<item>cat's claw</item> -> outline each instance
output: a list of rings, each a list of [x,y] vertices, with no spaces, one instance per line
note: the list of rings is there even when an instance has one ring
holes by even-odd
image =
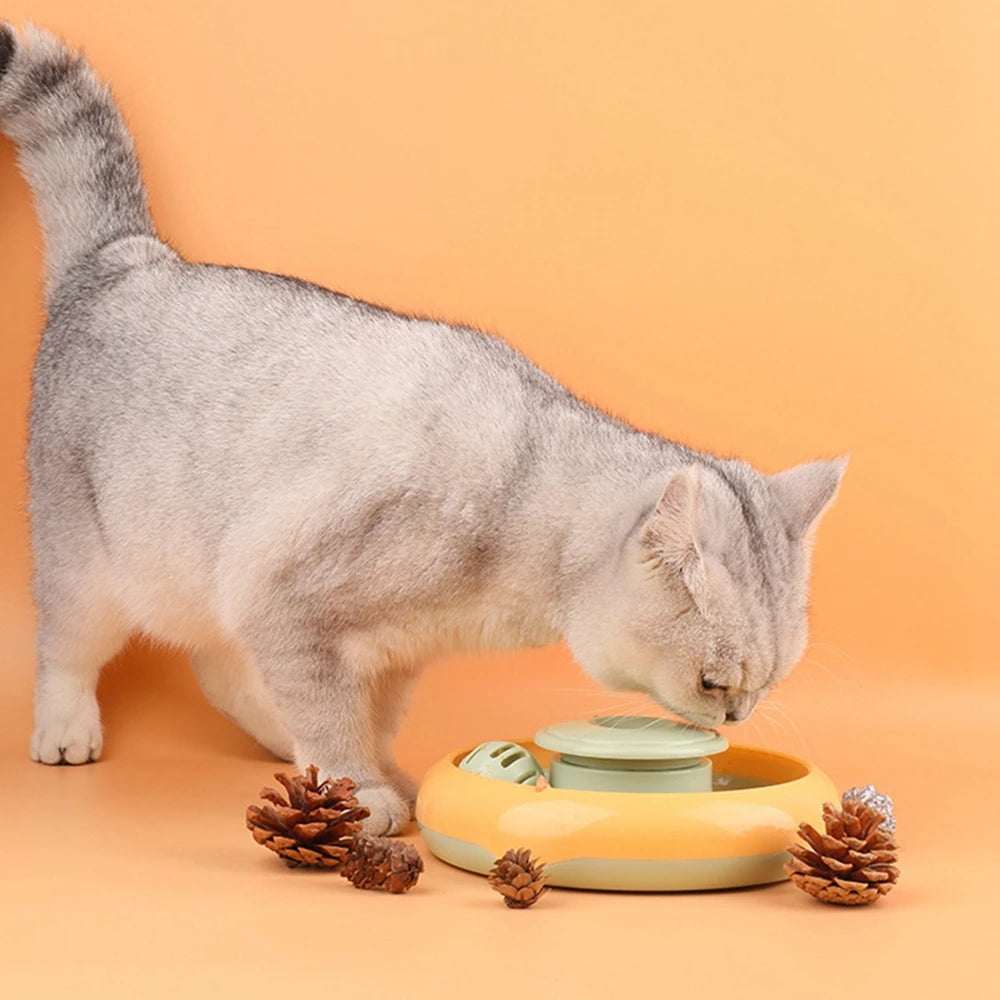
[[[412,803],[394,788],[388,785],[380,785],[359,788],[356,793],[359,803],[369,809],[371,815],[363,821],[363,828],[366,833],[376,835],[391,835],[401,832],[411,820],[413,812]]]

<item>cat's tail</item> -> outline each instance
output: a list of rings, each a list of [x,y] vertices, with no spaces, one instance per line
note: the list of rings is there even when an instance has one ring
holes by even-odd
[[[86,261],[89,256],[119,238],[132,235],[156,236],[131,135],[107,86],[100,81],[84,57],[47,32],[31,28],[21,35],[0,19],[0,130],[12,139],[18,148],[20,168],[32,189],[45,240],[46,262],[50,292],[73,268]]]

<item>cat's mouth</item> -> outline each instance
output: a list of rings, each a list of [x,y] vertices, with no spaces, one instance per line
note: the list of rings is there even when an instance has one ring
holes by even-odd
[[[654,700],[664,709],[683,723],[701,728],[712,729],[719,725],[724,719],[706,713],[695,711],[691,712],[681,710],[664,698],[654,695]]]

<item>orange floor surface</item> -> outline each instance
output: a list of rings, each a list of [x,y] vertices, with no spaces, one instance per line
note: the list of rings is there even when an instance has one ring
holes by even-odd
[[[792,675],[731,738],[808,757],[842,788],[872,782],[896,799],[902,878],[889,896],[860,910],[822,906],[790,886],[654,897],[552,890],[531,911],[509,912],[481,878],[428,860],[420,886],[402,898],[358,891],[336,876],[289,871],[252,841],[242,817],[277,765],[203,701],[182,655],[135,644],[101,681],[106,757],[93,767],[47,769],[28,760],[34,656],[24,458],[31,363],[44,320],[41,233],[10,142],[0,138],[0,776],[5,858],[0,863],[0,998],[14,1000],[205,998],[699,998],[1000,998],[998,780],[1000,508],[1000,296],[999,5],[992,0],[865,3],[469,0],[211,0],[3,0],[0,16],[60,31],[110,80],[135,135],[155,220],[186,258],[287,272],[393,308],[495,330],[582,396],[646,429],[774,471],[818,457],[852,454],[841,494],[819,529],[812,592],[812,646]],[[559,649],[448,660],[428,669],[397,743],[400,759],[416,775],[445,753],[490,738],[525,737],[544,724],[630,705],[593,687]]]
[[[894,892],[867,908],[822,906],[789,884],[722,892],[642,895],[552,890],[530,911],[510,911],[479,876],[453,869],[423,851],[427,869],[413,892],[400,897],[356,890],[336,875],[289,870],[250,839],[243,810],[276,770],[276,764],[203,701],[181,657],[137,649],[113,668],[101,692],[108,730],[105,760],[85,768],[45,768],[28,761],[29,689],[26,672],[3,674],[0,750],[7,856],[0,882],[0,964],[6,997],[271,997],[284,994],[374,997],[599,997],[624,992],[694,998],[708,989],[729,997],[996,997],[994,946],[997,920],[995,688],[969,692],[924,680],[906,690],[865,678],[878,664],[839,665],[832,673],[805,669],[780,700],[793,722],[753,720],[731,736],[809,756],[842,787],[873,781],[896,798],[902,875]],[[474,665],[456,662],[435,668],[424,680],[399,742],[403,761],[419,773],[435,756],[474,740],[530,733],[556,704],[571,717],[610,703],[608,694],[587,693],[561,657],[537,654]],[[450,719],[456,689],[490,696],[491,712]],[[9,658],[31,660],[26,633],[8,631]],[[562,683],[582,689],[546,697],[547,685]]]

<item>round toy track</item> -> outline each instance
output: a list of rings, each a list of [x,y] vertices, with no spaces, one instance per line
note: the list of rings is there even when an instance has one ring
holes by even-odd
[[[827,776],[802,759],[763,749],[727,745],[719,734],[662,720],[621,717],[563,724],[541,730],[534,741],[498,742],[450,754],[431,768],[421,787],[416,810],[419,826],[430,851],[448,863],[483,875],[509,847],[526,847],[546,862],[549,885],[608,890],[653,891],[712,889],[768,883],[785,879],[786,850],[800,822],[821,823],[822,803],[839,799],[836,788]],[[502,760],[509,759],[512,777],[508,780]]]

